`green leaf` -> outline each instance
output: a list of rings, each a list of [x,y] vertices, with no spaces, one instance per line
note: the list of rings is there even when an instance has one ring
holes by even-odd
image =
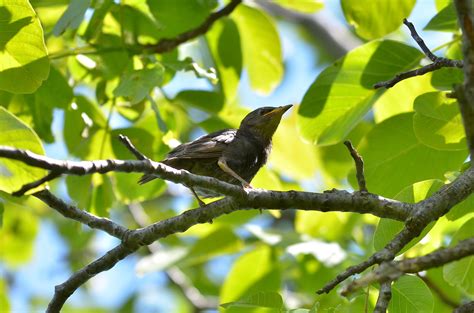
[[[90,0],[71,0],[69,5],[53,29],[53,33],[55,36],[59,36],[65,32],[68,28],[72,30],[76,30],[79,26],[83,20],[86,11],[90,5]]]
[[[49,77],[40,87],[35,94],[36,100],[41,108],[42,107],[60,108],[63,109],[67,108],[72,101],[73,96],[73,92],[66,79],[61,73],[55,66],[51,66]]]
[[[245,312],[257,312],[255,311],[248,311],[251,309],[267,308],[276,310],[273,312],[280,312],[283,308],[283,300],[280,294],[276,292],[258,292],[258,293],[250,295],[240,300],[232,302],[221,304],[220,306],[226,309],[230,308],[235,309],[240,308],[245,309]],[[226,310],[226,312],[236,312],[239,310]],[[268,310],[264,312],[269,312]]]
[[[427,73],[426,75],[418,76],[401,81],[391,88],[385,91],[383,95],[378,99],[373,108],[375,122],[379,123],[384,120],[401,113],[412,112],[415,99],[421,94],[433,91],[435,90],[431,83],[432,83],[432,77],[431,73]]]
[[[233,265],[221,289],[220,302],[223,303],[234,301],[258,292],[278,291],[280,288],[281,277],[278,268],[278,264],[273,259],[271,247],[261,246],[240,256]]]
[[[402,23],[403,19],[409,16],[416,2],[415,0],[386,0],[382,1],[360,0],[341,0],[341,4],[346,20],[354,27],[357,34],[363,38],[368,40],[378,38],[388,34],[398,29]]]
[[[39,21],[32,7],[27,0],[1,0],[0,3],[0,41],[0,63],[2,66],[0,73],[0,90],[3,90],[14,93],[33,93],[49,75],[49,61],[43,37],[43,31]]]
[[[413,130],[413,113],[403,113],[390,118],[375,126],[361,142],[358,149],[364,159],[367,188],[372,192],[387,197],[392,197],[398,193],[404,188],[418,182],[429,179],[444,179],[444,173],[449,171],[458,170],[468,155],[466,151],[443,151],[430,148],[419,141]],[[356,185],[351,174],[350,181]]]
[[[452,90],[454,85],[462,83],[464,79],[464,75],[462,69],[456,68],[442,68],[432,73],[431,85],[436,88],[440,90],[445,90],[449,91]]]
[[[459,29],[457,17],[453,1],[446,6],[433,17],[428,23],[423,30],[441,31],[450,32],[455,32]]]
[[[432,148],[440,150],[466,150],[467,148],[464,129],[460,112],[459,111],[457,100],[447,98],[445,93],[439,92],[424,93],[415,99],[414,107],[416,112],[413,118],[413,126],[416,137],[424,144]]]
[[[174,72],[179,71],[193,71],[197,78],[205,78],[209,80],[213,84],[217,84],[218,80],[215,69],[211,67],[207,69],[202,68],[198,63],[193,61],[192,57],[187,57],[183,60],[163,61],[162,63],[165,67],[170,69]]]
[[[388,309],[389,313],[432,313],[434,309],[434,300],[431,291],[421,279],[412,275],[402,277],[392,284],[392,297]]]
[[[0,146],[2,145],[20,149],[28,150],[41,155],[45,154],[40,140],[33,130],[4,108],[0,106]],[[0,190],[10,193],[16,191],[25,184],[30,183],[41,178],[47,174],[46,170],[26,165],[22,162],[10,160],[4,158],[0,158]],[[28,193],[35,192],[33,190]]]
[[[3,202],[0,201],[0,230],[3,226],[3,222],[4,210],[4,206]]]
[[[474,296],[474,256],[470,256],[460,260],[444,265],[443,270],[443,277],[450,285],[455,286],[460,288],[469,294]],[[450,244],[451,247],[456,245],[460,241],[474,237],[474,218],[472,218],[463,224],[463,225],[456,233],[453,237]]]
[[[298,112],[299,116],[299,130],[305,138],[315,143],[322,145],[334,144],[342,140],[370,109],[372,105],[384,91],[382,90],[373,90],[373,84],[389,79],[398,73],[408,70],[418,63],[422,55],[417,49],[395,41],[386,40],[370,42],[353,50],[320,73],[318,77],[305,94]]]
[[[5,280],[4,278],[0,279],[0,308],[6,312],[10,312],[10,307],[8,295],[8,286]]]
[[[92,155],[99,153],[101,149],[99,144],[98,150],[94,152],[90,142],[96,132],[106,127],[107,122],[105,116],[96,103],[91,101],[85,97],[81,96],[77,96],[74,102],[65,112],[65,117],[63,135],[68,151],[74,155],[84,159]],[[104,135],[102,138],[97,140],[101,143],[105,144],[104,140]]]
[[[219,79],[219,84],[228,104],[232,102],[236,96],[242,70],[242,50],[240,36],[236,23],[231,18],[224,18],[218,20],[206,34],[207,41],[216,66]]]
[[[313,13],[323,8],[324,4],[322,0],[275,0],[274,2],[279,5],[286,8],[300,12],[305,13]]]
[[[33,257],[35,239],[39,229],[39,219],[26,208],[17,205],[11,202],[4,204],[6,205],[6,209],[4,213],[4,222],[3,226],[0,230],[0,236],[2,239],[2,253],[0,253],[0,260],[8,265],[6,266],[15,267],[27,263]]]
[[[200,90],[184,90],[179,92],[173,100],[189,107],[193,107],[209,112],[216,113],[220,111],[223,107],[224,103],[223,95],[212,91]]]
[[[159,34],[160,38],[172,38],[181,33],[196,27],[203,22],[217,5],[217,0],[169,0],[163,1],[147,0],[146,2],[148,5],[151,12],[156,19],[161,28]]]
[[[471,194],[470,196],[463,201],[452,208],[446,215],[447,219],[451,221],[453,221],[462,217],[472,212],[474,212],[474,194]]]
[[[164,70],[163,66],[159,65],[155,67],[140,70],[136,70],[125,73],[120,82],[120,83],[114,91],[114,96],[121,96],[126,97],[130,99],[131,104],[137,103],[143,100],[150,92],[154,88],[160,85],[163,79]]]
[[[157,179],[141,186],[137,184],[142,174],[130,173],[115,173],[115,189],[117,197],[124,203],[127,204],[136,201],[140,202],[158,197],[161,194],[166,190],[166,185],[163,179]],[[149,157],[153,157],[154,153],[152,144],[155,139],[151,133],[143,128],[130,127],[128,128],[114,129],[111,134],[112,142],[112,147],[114,155],[118,158],[127,160],[133,158],[133,156],[117,138],[120,133],[127,136],[139,151]]]
[[[91,195],[93,187],[92,182],[92,175],[76,176],[72,175],[68,175],[66,178],[66,185],[69,196],[75,201],[77,205],[80,209],[89,211],[91,204]]]
[[[262,11],[245,5],[239,5],[231,16],[236,22],[240,33],[244,60],[244,64],[247,69],[252,89],[261,94],[269,94],[278,86],[283,76],[282,51],[279,37],[274,23],[268,15]]]
[[[403,202],[411,203],[415,203],[423,200],[430,196],[444,185],[441,180],[428,180],[416,183],[404,189],[393,198]],[[373,240],[375,250],[382,250],[395,236],[398,233],[404,228],[404,222],[381,218],[374,233]],[[426,227],[420,235],[409,242],[398,254],[405,252],[421,240],[435,224],[431,224],[427,227]]]
[[[115,199],[111,181],[108,175],[103,175],[97,176],[95,176],[97,182],[95,182],[92,191],[91,206],[90,211],[94,214],[101,217],[109,217],[109,212],[114,200]]]
[[[95,1],[95,5],[94,12],[90,20],[84,33],[84,37],[85,41],[89,41],[97,35],[101,31],[101,27],[104,19],[107,14],[114,3],[114,0],[105,0],[101,1]]]

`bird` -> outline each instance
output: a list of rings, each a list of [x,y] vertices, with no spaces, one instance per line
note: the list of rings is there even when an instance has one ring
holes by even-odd
[[[250,183],[261,167],[266,164],[272,145],[272,138],[285,112],[293,106],[289,105],[273,107],[268,106],[258,108],[247,114],[241,122],[238,129],[225,129],[202,136],[193,141],[181,144],[169,152],[161,162],[174,168],[186,170],[194,174],[213,177],[225,182],[236,185],[240,185],[244,188],[252,188]],[[211,190],[199,187],[188,186],[201,207],[206,204],[200,199],[222,196]],[[138,184],[143,184],[159,177],[152,174],[144,174]]]

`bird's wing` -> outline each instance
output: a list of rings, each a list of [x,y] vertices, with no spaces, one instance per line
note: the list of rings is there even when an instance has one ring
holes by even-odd
[[[235,138],[237,130],[233,129],[227,129],[218,131],[201,137],[191,142],[180,145],[171,151],[167,156],[166,160],[170,160],[178,158],[180,159],[201,158],[216,158],[220,157],[226,148]]]

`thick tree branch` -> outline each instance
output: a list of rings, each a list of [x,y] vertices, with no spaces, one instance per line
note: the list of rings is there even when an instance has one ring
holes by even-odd
[[[58,212],[65,217],[75,220],[92,228],[101,230],[118,239],[123,239],[128,231],[128,229],[120,225],[115,223],[111,220],[106,218],[97,217],[87,212],[66,203],[54,195],[48,190],[42,190],[32,195],[42,201],[50,207]]]
[[[379,295],[374,309],[374,313],[383,313],[387,312],[387,309],[392,296],[391,287],[391,281],[389,281],[381,283],[380,288]]]
[[[453,313],[470,313],[474,312],[474,301],[473,301],[466,303],[460,306],[453,311]]]
[[[368,193],[350,193],[346,191],[334,190],[318,193],[291,191],[272,191],[255,189],[245,190],[239,186],[220,181],[214,178],[196,175],[184,170],[178,170],[161,163],[148,160],[139,161],[131,160],[62,161],[35,154],[28,151],[0,146],[0,157],[12,159],[21,161],[29,165],[54,171],[61,174],[82,175],[97,173],[118,172],[132,172],[153,174],[163,179],[189,186],[196,186],[211,189],[224,195],[231,196],[238,202],[240,207],[268,209],[297,209],[306,210],[354,212],[359,213],[369,213],[377,216],[404,221],[414,205],[392,200]]]
[[[471,0],[455,0],[455,6],[457,11],[458,19],[463,34],[462,38],[463,42],[464,72],[464,81],[463,85],[456,88],[456,93],[458,100],[465,130],[468,146],[472,160],[474,157],[474,38],[473,9]]]
[[[433,63],[430,64],[417,69],[397,74],[395,77],[389,80],[381,82],[375,84],[374,87],[376,89],[383,87],[388,89],[392,87],[399,82],[408,78],[426,74],[426,73],[434,71],[444,67],[450,67],[463,68],[463,60],[453,60],[441,57],[436,57],[426,45],[422,39],[418,34],[413,24],[406,19],[405,18],[403,22],[409,29],[412,37],[417,43],[426,56],[426,57],[430,59]]]
[[[200,312],[207,309],[214,309],[218,306],[218,302],[216,299],[204,296],[197,288],[193,286],[188,277],[182,272],[180,268],[176,266],[173,266],[164,271],[169,281],[181,291],[184,296],[190,303],[194,307],[196,312]],[[139,226],[143,228],[150,224],[150,219],[149,217],[143,208],[139,203],[133,203],[129,205],[129,209],[134,219]],[[153,254],[158,252],[160,248],[160,244],[156,241],[147,246],[149,251]]]
[[[463,173],[454,181],[424,201],[414,205],[387,199],[368,193],[350,193],[346,191],[333,190],[322,193],[316,193],[289,191],[285,192],[261,190],[243,191],[241,187],[225,183],[213,178],[195,175],[188,172],[174,169],[162,164],[148,160],[139,161],[106,160],[74,162],[56,160],[26,151],[0,146],[0,156],[18,160],[30,165],[52,170],[64,174],[80,175],[113,171],[151,173],[159,177],[183,184],[208,188],[226,195],[231,196],[202,207],[187,211],[182,214],[137,230],[115,229],[99,223],[108,224],[108,220],[78,215],[80,211],[73,208],[66,208],[46,191],[36,194],[36,196],[67,216],[72,211],[76,220],[87,223],[96,228],[103,229],[112,235],[121,238],[122,244],[111,250],[105,255],[76,273],[56,288],[55,295],[50,304],[49,312],[58,312],[68,297],[80,286],[96,274],[109,269],[126,256],[136,251],[139,247],[150,244],[159,239],[176,233],[185,231],[194,225],[208,222],[219,216],[238,210],[253,208],[272,209],[295,209],[329,211],[334,210],[376,214],[374,215],[406,221],[406,226],[387,247],[350,271],[350,275],[361,272],[366,268],[374,264],[393,259],[394,255],[399,251],[431,221],[444,214],[453,206],[468,196],[474,190],[474,169],[469,169]]]
[[[446,214],[453,206],[462,201],[474,192],[474,168],[471,167],[450,184],[444,186],[430,197],[416,204],[408,219],[405,222],[405,227],[381,250],[375,253],[365,261],[350,267],[338,275],[321,289],[317,291],[318,294],[327,293],[350,276],[363,272],[372,265],[381,263],[393,260],[397,253],[413,239],[420,235],[424,228],[433,221]]]
[[[342,294],[347,295],[360,288],[377,281],[380,282],[390,282],[395,280],[406,273],[416,273],[436,267],[470,256],[474,255],[474,237],[460,242],[454,247],[440,249],[421,257],[406,259],[402,261],[392,262],[387,262],[382,264],[375,270],[361,278],[355,280],[344,288]]]

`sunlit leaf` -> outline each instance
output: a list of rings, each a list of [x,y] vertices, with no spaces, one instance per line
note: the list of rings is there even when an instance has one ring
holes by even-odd
[[[222,287],[220,297],[220,302],[225,303],[237,300],[255,293],[260,292],[278,291],[280,286],[280,274],[277,263],[273,259],[271,248],[265,246],[261,246],[253,250],[240,256],[233,265]]]
[[[417,138],[424,144],[432,148],[440,150],[466,150],[467,148],[463,124],[457,101],[447,98],[445,93],[438,92],[424,93],[415,99],[414,107],[416,112],[413,118],[413,127]]]
[[[0,70],[0,90],[3,90],[14,93],[31,93],[35,91],[49,75],[49,61],[43,37],[43,31],[39,20],[30,4],[27,0],[1,0],[0,5],[1,9],[0,14],[0,55],[1,72]]]
[[[403,276],[392,284],[392,298],[389,304],[388,311],[390,313],[432,313],[434,309],[434,303],[433,296],[430,290],[422,280],[415,276]]]
[[[238,27],[241,38],[244,64],[248,72],[251,86],[257,93],[268,94],[274,90],[278,85],[283,77],[282,54],[280,40],[274,23],[268,15],[262,11],[255,8],[244,5],[239,5],[236,9],[232,16]]]
[[[235,98],[237,94],[237,88],[239,84],[242,68],[242,50],[240,36],[235,22],[232,19],[226,18],[217,21],[206,35],[207,41],[215,63],[219,79],[219,83],[227,102],[232,102]]]
[[[418,140],[413,130],[413,113],[403,113],[388,119],[376,125],[362,141],[358,148],[360,153],[364,158],[367,187],[371,192],[391,198],[404,188],[417,182],[429,179],[444,179],[444,172],[458,170],[467,156],[467,151],[443,151],[430,148]],[[350,181],[355,183],[351,176]]]
[[[345,16],[348,23],[354,26],[356,33],[360,36],[366,39],[373,39],[381,37],[398,29],[402,23],[403,19],[409,16],[417,0],[387,0],[381,1],[359,0],[342,0],[341,5]]]
[[[433,76],[429,73],[428,74],[407,79],[400,82],[384,92],[384,94],[378,99],[373,108],[375,121],[378,123],[391,117],[401,113],[410,112],[414,111],[413,104],[416,98],[421,94],[428,92],[435,91],[432,85]],[[439,71],[436,71],[433,77],[438,72]]]
[[[444,278],[450,285],[459,287],[470,295],[474,295],[474,256],[469,256],[457,261],[446,264],[443,268],[443,274]],[[451,241],[450,246],[454,246],[461,241],[467,239],[474,237],[474,219],[471,219],[462,226],[454,236]]]
[[[441,180],[428,180],[416,183],[404,189],[393,198],[403,202],[412,203],[420,202],[430,196],[444,185]],[[376,250],[380,250],[394,238],[398,232],[399,232],[405,227],[403,222],[382,218],[379,222],[373,236],[374,247]],[[409,242],[398,254],[400,254],[406,251],[422,239],[429,231],[434,226],[431,224],[426,227],[420,235]]]
[[[305,13],[313,13],[323,8],[325,3],[321,0],[275,0],[274,2],[283,7],[300,12]]]
[[[151,12],[156,19],[161,28],[159,34],[160,38],[172,38],[181,33],[198,26],[203,22],[217,5],[217,0],[184,0],[162,1],[146,0]]]
[[[398,73],[413,67],[419,61],[421,54],[417,49],[398,42],[388,40],[371,42],[353,50],[320,73],[318,77],[305,94],[298,112],[299,116],[298,124],[300,131],[305,138],[320,145],[328,145],[337,143],[345,137],[356,124],[360,121],[383,92],[383,90],[374,90],[373,85],[378,82],[386,80]]]
[[[40,140],[34,131],[16,117],[2,107],[0,107],[0,145],[7,146],[15,148],[28,150],[38,154],[44,155],[44,150]],[[46,175],[46,171],[40,168],[28,166],[22,162],[0,158],[0,190],[10,193],[16,191],[25,184],[30,183],[41,178]]]

